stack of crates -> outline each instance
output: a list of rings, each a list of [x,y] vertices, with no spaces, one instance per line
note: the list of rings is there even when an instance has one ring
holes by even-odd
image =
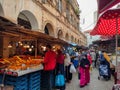
[[[19,77],[11,76],[6,76],[5,81],[5,85],[9,85],[14,87],[14,90],[28,90],[28,75],[24,75]]]
[[[40,77],[41,79],[40,74],[41,74],[40,71],[36,71],[38,72],[30,73],[29,76],[29,80],[28,84],[29,85],[28,88],[29,86],[29,90],[40,90]]]

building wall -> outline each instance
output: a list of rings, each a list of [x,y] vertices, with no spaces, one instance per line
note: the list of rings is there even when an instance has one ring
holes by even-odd
[[[3,16],[8,19],[14,22],[15,23],[17,23],[17,19],[20,14],[21,13],[25,15],[29,20],[31,24],[32,28],[32,30],[36,30],[44,33],[44,29],[47,24],[49,28],[51,33],[50,35],[57,38],[58,36],[58,31],[61,30],[61,39],[71,42],[72,39],[72,43],[75,43],[79,45],[86,45],[86,39],[85,35],[81,34],[81,31],[79,31],[79,26],[78,5],[76,3],[77,0],[73,1],[76,6],[73,7],[73,4],[70,2],[65,0],[61,0],[62,4],[62,8],[60,12],[58,9],[58,0],[53,0],[53,2],[50,0],[0,0],[0,15]],[[67,6],[69,9],[69,18],[67,17],[66,10]],[[66,40],[66,38],[67,36],[68,40]]]

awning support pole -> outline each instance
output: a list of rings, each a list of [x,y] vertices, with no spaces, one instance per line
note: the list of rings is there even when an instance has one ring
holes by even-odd
[[[118,52],[118,18],[116,18],[116,65],[116,67],[118,63],[117,62],[118,62],[117,59],[118,54],[117,56]]]

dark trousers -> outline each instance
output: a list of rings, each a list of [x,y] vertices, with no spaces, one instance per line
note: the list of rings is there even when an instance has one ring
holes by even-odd
[[[61,64],[57,63],[56,70],[56,74],[60,73],[64,75],[64,64]]]
[[[72,73],[70,73],[70,64],[69,66],[65,66],[65,77],[67,82],[70,82],[68,81],[72,80]]]
[[[52,77],[53,71],[51,70],[49,71],[42,71],[41,74],[41,90],[52,90]]]

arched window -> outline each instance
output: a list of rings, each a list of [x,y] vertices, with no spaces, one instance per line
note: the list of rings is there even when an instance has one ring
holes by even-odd
[[[65,36],[65,38],[68,42],[69,41],[69,37],[68,32]]]
[[[29,19],[22,13],[20,13],[18,17],[18,24],[22,26],[24,26],[24,28],[31,29],[32,29]]]
[[[44,29],[46,35],[47,33],[49,36],[49,32],[47,26],[45,26],[45,31]]]
[[[23,11],[19,13],[17,20],[17,22],[20,26],[24,26],[24,28],[35,30],[38,29],[38,23],[36,18],[34,14],[31,12],[27,10],[23,10]]]
[[[63,34],[62,30],[59,30],[58,33],[58,38],[62,39],[63,38]]]
[[[45,25],[44,32],[46,34],[52,36],[54,36],[54,32],[53,27],[50,23],[48,23]]]

